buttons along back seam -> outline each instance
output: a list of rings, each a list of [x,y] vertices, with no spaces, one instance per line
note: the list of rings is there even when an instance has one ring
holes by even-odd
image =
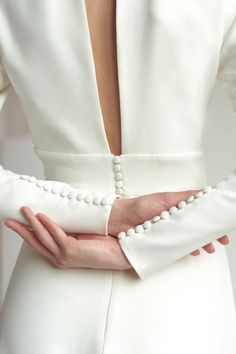
[[[46,192],[50,192],[55,195],[59,195],[62,198],[67,198],[70,200],[82,201],[88,204],[100,205],[104,206],[113,204],[113,200],[109,200],[109,197],[102,197],[96,196],[94,197],[90,194],[86,194],[85,192],[78,190],[69,189],[68,187],[64,185],[60,185],[53,182],[54,181],[50,182],[43,180],[39,180],[33,176],[25,175],[17,175],[18,179],[24,180],[29,183],[34,183],[36,187],[41,188]]]
[[[114,176],[115,182],[115,193],[118,195],[122,195],[124,192],[124,184],[122,178],[121,160],[120,156],[118,155],[114,155],[112,159]]]
[[[198,192],[194,195],[189,196],[186,200],[183,200],[178,203],[177,206],[173,206],[168,209],[170,210],[165,210],[160,213],[160,215],[156,215],[151,219],[146,220],[141,224],[138,225],[133,228],[129,228],[126,232],[122,231],[117,235],[118,239],[122,239],[123,238],[142,234],[144,231],[149,229],[157,222],[168,219],[170,216],[178,212],[186,207],[199,198],[203,197],[205,195],[211,191],[213,189],[217,187],[215,186],[213,187],[209,186],[205,186],[202,190]]]

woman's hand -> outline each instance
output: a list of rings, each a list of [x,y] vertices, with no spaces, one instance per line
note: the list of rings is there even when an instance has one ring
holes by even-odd
[[[111,236],[92,234],[67,234],[52,220],[46,215],[39,212],[36,216],[31,209],[25,206],[20,209],[23,215],[28,221],[31,227],[12,219],[6,219],[4,224],[16,232],[35,250],[42,255],[50,260],[56,267],[63,268],[81,268],[110,269],[123,270],[132,268],[120,247],[117,239]]]
[[[146,220],[150,219],[155,216],[160,214],[162,211],[167,210],[172,206],[177,205],[179,201],[186,200],[189,196],[194,195],[202,189],[192,190],[173,192],[162,192],[149,194],[138,197],[127,199],[119,199],[115,200],[114,204],[111,211],[108,227],[108,233],[116,237],[120,231],[126,231],[130,228],[132,228],[139,224],[141,224]],[[216,251],[212,243],[210,243],[202,247],[207,253],[212,253]],[[227,235],[225,235],[217,239],[217,241],[224,245],[229,244],[229,239]],[[191,255],[196,256],[200,254],[200,250],[196,250],[190,253]]]

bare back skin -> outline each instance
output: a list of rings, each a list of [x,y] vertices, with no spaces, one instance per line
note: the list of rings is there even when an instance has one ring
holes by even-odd
[[[115,13],[116,4],[115,0],[85,0],[87,16],[87,20],[89,27],[91,44],[92,46],[94,63],[96,72],[97,85],[105,130],[111,153],[118,156],[121,152],[121,138],[120,115],[119,90],[117,67],[116,42],[116,28],[115,24],[116,12]]]

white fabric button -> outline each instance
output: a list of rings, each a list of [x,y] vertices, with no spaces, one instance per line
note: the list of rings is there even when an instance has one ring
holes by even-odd
[[[150,220],[146,220],[143,224],[144,229],[149,229],[152,225],[152,224]]]
[[[113,165],[113,170],[116,172],[120,172],[121,168],[119,164],[115,164],[117,165]]]
[[[180,201],[178,204],[178,208],[182,209],[183,208],[187,205],[186,201],[182,200],[184,201]]]
[[[199,198],[203,195],[203,191],[198,191],[200,192],[196,193],[195,197],[198,198]]]
[[[102,197],[101,204],[102,205],[104,206],[107,205],[109,202],[108,198],[104,197],[103,199]]]
[[[79,201],[83,200],[85,196],[84,193],[78,193],[76,197],[77,200]]]
[[[169,213],[172,215],[176,213],[177,211],[178,213],[178,208],[176,206],[172,206],[169,210]]]
[[[121,180],[122,176],[120,172],[116,172],[115,175],[115,180],[117,181]]]
[[[74,191],[70,191],[67,196],[68,199],[73,199],[75,196],[75,192]]]
[[[51,190],[52,186],[48,184],[47,184],[42,188],[46,191],[47,191]]]
[[[133,236],[135,234],[135,230],[132,228],[131,228],[127,230],[127,235],[129,236]]]
[[[101,197],[96,196],[93,200],[93,204],[98,205],[101,203]]]
[[[66,197],[68,195],[69,191],[66,189],[62,189],[60,193],[61,198],[62,197]]]
[[[60,187],[58,186],[53,186],[53,189],[52,187],[51,191],[53,194],[58,194],[60,191]]]
[[[115,193],[119,195],[123,193],[123,189],[121,188],[116,188]]]
[[[36,186],[41,187],[43,187],[45,185],[45,181],[41,180],[38,180],[36,184]]]
[[[117,182],[116,181],[116,186],[119,188],[123,186],[123,182],[121,180]]]
[[[34,176],[30,176],[28,179],[29,182],[31,183],[35,183],[37,180]]]
[[[210,186],[205,186],[203,189],[204,194],[205,193],[209,193],[207,192],[211,191],[212,187]]]
[[[188,197],[186,201],[188,202],[186,203],[190,203],[196,198],[194,196],[189,196],[191,197]]]
[[[117,155],[113,157],[112,161],[115,165],[116,164],[120,163],[120,157]]]
[[[143,225],[138,225],[135,227],[135,231],[138,233],[142,233],[144,230],[144,229]]]
[[[86,198],[85,196],[84,200],[86,203],[90,203],[92,200],[92,196],[90,195],[86,195]]]
[[[160,215],[160,216],[162,219],[166,219],[169,218],[170,215],[168,211],[162,211]]]
[[[29,180],[27,179],[31,176],[25,175],[21,175],[21,177],[20,178],[24,180]]]
[[[117,239],[121,239],[125,237],[126,237],[126,233],[122,231],[123,232],[118,233],[117,237],[119,238]]]
[[[150,220],[154,223],[157,222],[161,219],[159,215],[155,216]]]

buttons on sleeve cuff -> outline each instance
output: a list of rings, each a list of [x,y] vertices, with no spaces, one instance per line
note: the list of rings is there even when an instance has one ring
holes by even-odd
[[[19,178],[29,183],[35,183],[35,187],[42,188],[46,192],[50,192],[53,194],[58,195],[62,198],[67,198],[71,200],[73,199],[79,202],[83,202],[89,204],[99,205],[104,206],[113,204],[115,198],[120,196],[113,195],[104,197],[93,196],[92,193],[87,193],[78,189],[74,189],[67,185],[62,182],[54,181],[50,181],[38,180],[33,176],[23,175],[19,175]]]
[[[196,193],[196,194],[189,197],[185,200],[180,201],[177,206],[173,206],[168,210],[166,210],[162,211],[160,215],[155,215],[152,219],[144,221],[143,223],[133,228],[129,228],[126,232],[124,231],[121,232],[117,235],[118,239],[123,239],[123,238],[137,235],[141,235],[145,233],[145,230],[147,230],[151,228],[154,223],[162,221],[169,218],[172,215],[179,212],[196,200],[199,198],[201,198],[206,194],[208,193],[214,188],[218,186],[212,187],[207,185],[200,191]]]

